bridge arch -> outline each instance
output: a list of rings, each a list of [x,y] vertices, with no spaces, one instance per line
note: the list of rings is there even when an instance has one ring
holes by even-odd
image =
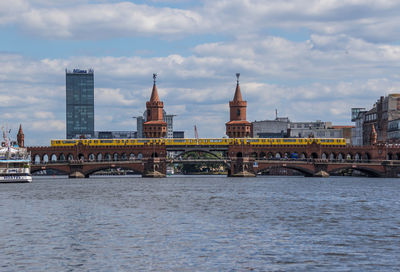
[[[264,172],[268,172],[273,169],[282,168],[288,169],[295,170],[301,173],[305,176],[313,176],[314,172],[311,170],[301,167],[293,165],[286,164],[282,163],[283,164],[272,165],[258,169],[257,172],[260,173]]]
[[[111,161],[111,155],[109,153],[105,153],[104,158],[105,161]]]
[[[214,158],[221,159],[221,157],[214,153],[210,151],[206,150],[200,150],[195,149],[191,150],[185,151],[176,155],[175,157],[180,157],[185,155],[189,153],[199,153],[199,154],[203,153],[208,154],[214,157]],[[242,152],[238,152],[236,155],[236,157],[243,157],[243,156]]]
[[[313,159],[318,159],[318,154],[316,152],[312,152],[310,157]]]
[[[334,161],[336,158],[336,156],[334,152],[331,152],[329,155],[329,159],[330,161]]]
[[[92,153],[91,152],[88,156],[88,160],[92,162],[95,161],[95,155]]]
[[[34,154],[33,159],[33,163],[36,164],[40,164],[42,162],[41,158],[39,154]]]
[[[59,161],[65,161],[66,160],[65,157],[64,153],[60,153],[59,156]]]
[[[73,154],[69,153],[67,157],[67,160],[70,161],[74,160],[74,158]]]
[[[85,159],[85,158],[84,154],[80,153],[78,155],[78,160],[80,160],[84,161]]]
[[[129,158],[129,160],[135,160],[135,154],[134,153],[130,153]]]
[[[112,166],[102,166],[93,168],[84,172],[85,177],[90,177],[88,176],[92,175],[97,172],[106,170],[111,169],[117,169],[133,171],[135,173],[133,174],[142,175],[143,173],[144,172],[136,168],[127,166],[117,166],[119,165],[114,166],[110,165]]]
[[[103,155],[100,151],[100,153],[98,153],[96,157],[97,161],[102,161],[103,159]]]
[[[323,160],[327,160],[328,158],[328,156],[324,151],[321,155],[321,159]]]
[[[50,161],[53,162],[57,162],[57,158],[56,154],[53,153],[50,157]]]
[[[266,159],[267,157],[266,153],[264,152],[260,152],[259,157],[259,159]]]
[[[50,170],[62,175],[66,175],[70,174],[68,172],[63,170],[56,167],[52,167],[50,163],[48,166],[46,166],[45,170]],[[31,170],[31,174],[35,174],[35,173],[43,171],[45,169],[39,168],[32,168]]]
[[[350,169],[359,171],[371,177],[380,177],[384,176],[384,173],[381,172],[374,169],[362,166],[344,166],[346,167],[341,166],[341,167],[334,168],[328,171],[329,174],[331,175],[344,170],[350,170]]]
[[[49,156],[46,154],[44,154],[42,158],[42,160],[44,163],[48,163],[49,161]]]
[[[362,157],[362,155],[361,154],[357,152],[356,154],[355,152],[354,159],[354,160],[358,162],[359,161],[361,161]]]
[[[113,159],[114,161],[118,161],[119,159],[119,155],[116,151],[113,155]]]

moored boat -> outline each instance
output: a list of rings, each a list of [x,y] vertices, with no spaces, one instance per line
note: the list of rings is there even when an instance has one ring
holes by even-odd
[[[9,139],[3,129],[3,135],[4,141],[0,149],[0,183],[28,183],[32,182],[32,177],[30,171],[30,157],[28,152],[26,148],[20,147],[15,143],[10,143]]]

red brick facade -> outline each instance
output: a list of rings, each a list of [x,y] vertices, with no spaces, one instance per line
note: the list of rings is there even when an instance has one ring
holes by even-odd
[[[153,79],[154,77],[154,82],[151,96],[150,101],[146,102],[147,113],[147,121],[143,125],[143,133],[145,138],[161,138],[166,136],[167,130],[167,125],[163,118],[163,102],[159,98],[155,79],[156,75],[154,74]]]
[[[246,120],[246,115],[247,101],[242,100],[242,96],[239,83],[239,74],[237,74],[237,79],[238,77],[234,98],[233,100],[229,102],[230,112],[230,121],[226,123],[226,135],[230,138],[241,138],[252,137],[252,124]]]

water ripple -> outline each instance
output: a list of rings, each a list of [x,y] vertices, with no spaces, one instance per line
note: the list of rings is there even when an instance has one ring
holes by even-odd
[[[240,179],[200,177],[187,177],[160,179],[126,178],[93,178],[81,180],[71,180],[63,178],[35,178],[33,184],[5,184],[1,186],[0,197],[0,271],[233,271],[395,271],[400,265],[398,257],[400,250],[400,205],[398,198],[400,183],[397,179],[335,178],[324,179],[295,177],[261,177],[253,179]]]

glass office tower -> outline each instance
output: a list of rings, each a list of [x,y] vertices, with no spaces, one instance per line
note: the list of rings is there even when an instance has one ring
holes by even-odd
[[[67,139],[79,138],[81,137],[90,138],[94,136],[94,73],[92,69],[86,70],[75,69],[72,71],[66,70],[66,120],[67,126],[66,133]]]

